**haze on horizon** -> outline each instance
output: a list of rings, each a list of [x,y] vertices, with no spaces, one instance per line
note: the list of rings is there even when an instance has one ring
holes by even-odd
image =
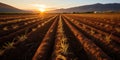
[[[102,4],[109,3],[120,3],[120,0],[0,0],[0,2],[13,6],[20,9],[30,10],[34,10],[38,9],[38,4],[39,6],[39,7],[43,7],[44,4],[45,7],[43,8],[47,8],[45,9],[49,10],[55,9],[66,8],[78,6],[86,5],[98,3],[104,3]]]

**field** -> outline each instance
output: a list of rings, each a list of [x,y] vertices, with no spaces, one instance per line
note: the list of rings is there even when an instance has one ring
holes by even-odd
[[[0,60],[120,60],[120,14],[110,14],[112,13],[104,14],[46,14],[42,13],[40,14],[22,14],[4,15],[0,15]]]

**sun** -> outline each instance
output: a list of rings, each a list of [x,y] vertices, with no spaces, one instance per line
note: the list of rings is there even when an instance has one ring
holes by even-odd
[[[46,10],[46,6],[42,4],[36,4],[36,6],[40,12],[45,12]]]
[[[37,7],[35,9],[40,12],[45,12],[47,9],[46,5],[42,4],[32,4],[32,6]]]
[[[41,12],[45,12],[47,10],[44,8],[39,8],[37,9]]]

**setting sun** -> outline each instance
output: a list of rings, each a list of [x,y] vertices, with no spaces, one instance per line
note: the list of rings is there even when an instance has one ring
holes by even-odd
[[[45,12],[45,8],[39,8],[37,9],[41,12]]]
[[[46,10],[46,6],[42,4],[34,4],[34,5],[37,9],[37,10],[41,12],[45,12]]]

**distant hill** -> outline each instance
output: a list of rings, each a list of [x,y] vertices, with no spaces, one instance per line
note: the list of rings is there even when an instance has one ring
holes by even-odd
[[[97,4],[87,5],[75,7],[64,9],[58,9],[50,11],[49,12],[59,13],[68,12],[68,13],[73,12],[85,12],[98,11],[120,11],[120,3],[111,3],[107,4],[95,3]]]
[[[0,2],[0,13],[18,13],[23,12],[27,12],[29,11],[25,11],[14,7]]]

